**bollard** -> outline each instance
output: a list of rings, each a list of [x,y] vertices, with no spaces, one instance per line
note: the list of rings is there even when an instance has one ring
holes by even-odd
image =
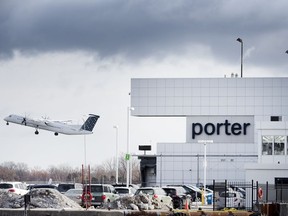
[[[29,209],[29,207],[31,200],[31,195],[29,194],[25,194],[24,197],[24,216],[25,216],[29,215],[27,213],[27,206]]]
[[[204,190],[202,188],[201,199],[202,205],[205,205],[205,199],[204,194]]]

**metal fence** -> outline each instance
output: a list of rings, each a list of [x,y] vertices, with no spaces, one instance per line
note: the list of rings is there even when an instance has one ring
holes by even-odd
[[[263,192],[263,197],[258,201],[265,203],[288,203],[288,185],[284,184],[269,184],[267,181],[266,184],[259,184],[259,189],[260,187]]]
[[[259,211],[259,204],[264,203],[288,203],[288,189],[287,185],[278,184],[278,185],[266,183],[267,184],[260,184],[256,181],[246,182],[229,182],[227,180],[223,182],[219,182],[213,181],[213,185],[211,189],[213,190],[213,210],[225,208],[232,208],[243,209],[251,211]]]
[[[254,211],[253,207],[256,202],[257,204],[257,198],[258,184],[253,181],[249,182],[229,182],[226,180],[223,182],[219,182],[213,181],[213,188],[211,188],[213,191],[213,210],[225,208],[233,208],[250,210]]]

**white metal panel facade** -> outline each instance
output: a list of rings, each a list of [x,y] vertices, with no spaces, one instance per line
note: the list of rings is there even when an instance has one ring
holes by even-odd
[[[288,78],[157,78],[143,79],[131,79],[131,105],[136,109],[131,113],[136,116],[187,116],[196,115],[200,116],[205,115],[254,115],[269,119],[270,115],[280,115],[288,117]]]
[[[203,144],[199,144],[197,140],[206,139],[213,139],[214,143],[207,145],[207,158],[208,162],[207,177],[208,182],[214,180],[245,180],[245,164],[268,163],[288,163],[287,157],[288,151],[287,143],[288,99],[288,78],[150,78],[144,79],[131,79],[131,105],[134,109],[131,115],[138,116],[178,116],[186,118],[186,143],[158,143],[157,148],[157,154],[162,156],[157,158],[157,180],[159,184],[178,183],[194,183],[203,182]],[[267,156],[264,148],[274,148]],[[272,117],[279,118],[277,123],[271,121]],[[273,143],[268,141],[274,139]],[[277,141],[279,139],[285,141]]]

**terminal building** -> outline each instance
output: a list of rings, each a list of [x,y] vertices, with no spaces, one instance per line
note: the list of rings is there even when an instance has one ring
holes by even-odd
[[[146,161],[141,167],[142,177],[146,185],[189,184],[203,183],[203,177],[206,173],[207,185],[214,180],[219,181],[248,181],[255,180],[262,184],[268,182],[273,184],[277,181],[288,183],[288,147],[287,143],[288,137],[288,78],[240,78],[233,77],[229,78],[136,78],[131,80],[131,105],[134,109],[132,115],[138,117],[181,117],[186,118],[186,143],[157,143],[157,154],[144,157],[141,162]],[[175,128],[175,134],[180,129]],[[206,169],[203,167],[206,160]]]

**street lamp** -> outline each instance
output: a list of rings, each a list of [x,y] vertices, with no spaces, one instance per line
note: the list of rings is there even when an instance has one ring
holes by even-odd
[[[118,184],[118,178],[119,174],[117,173],[119,173],[118,169],[119,165],[118,154],[118,127],[119,126],[115,125],[112,127],[116,129],[116,184]]]
[[[198,140],[198,143],[203,143],[204,145],[204,163],[203,161],[204,169],[204,177],[203,188],[204,186],[203,193],[204,202],[205,204],[205,200],[206,186],[206,180],[207,164],[207,152],[206,154],[207,148],[206,150],[207,146],[206,148],[207,143],[213,143],[213,140]],[[203,200],[202,201],[203,203]]]
[[[126,187],[129,187],[129,182],[130,174],[129,176],[130,170],[130,165],[129,167],[130,163],[130,114],[132,110],[133,112],[134,108],[132,107],[127,107],[127,145],[126,162],[127,162],[126,165]]]
[[[243,40],[241,38],[237,38],[236,42],[237,41],[241,43],[241,79],[243,76]]]

